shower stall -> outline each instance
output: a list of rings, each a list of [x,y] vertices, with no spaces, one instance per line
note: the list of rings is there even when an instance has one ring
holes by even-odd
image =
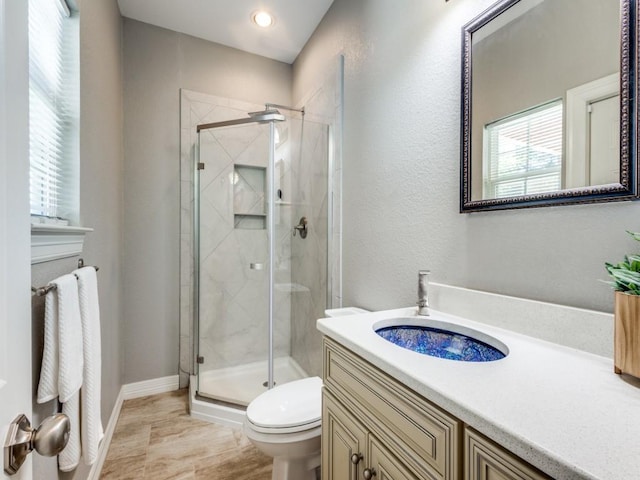
[[[323,316],[331,295],[328,248],[331,231],[331,129],[327,124],[309,119],[304,111],[267,103],[265,109],[237,119],[198,124],[193,166],[193,362],[195,401],[206,402],[209,418],[224,423],[239,423],[245,406],[259,394],[276,385],[320,373],[320,338],[315,329],[315,320]]]

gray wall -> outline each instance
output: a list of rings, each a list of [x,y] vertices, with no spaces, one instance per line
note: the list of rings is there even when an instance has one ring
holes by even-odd
[[[83,254],[86,261],[99,266],[100,302],[102,324],[103,400],[102,404],[103,420],[106,425],[123,381],[122,375],[124,370],[122,340],[122,300],[123,212],[124,208],[123,187],[123,113],[122,62],[122,23],[116,1],[95,2],[90,0],[84,0],[81,4],[81,24],[80,28],[81,44],[81,131],[80,142],[81,164],[81,215],[83,223],[94,228],[94,232],[88,235]]]
[[[102,362],[102,422],[106,427],[122,383],[123,365],[122,330],[122,267],[123,208],[122,71],[121,17],[115,0],[99,2],[85,0],[80,3],[81,123],[80,149],[81,175],[81,216],[83,225],[94,228],[94,232],[86,235],[83,256],[87,263],[100,266],[98,276],[101,318]],[[41,360],[43,325],[43,297],[32,297],[32,303],[34,384],[37,385]],[[73,472],[64,474],[57,471],[56,459],[34,455],[34,478],[48,480],[55,478],[86,478],[90,468],[82,465]],[[36,265],[32,268],[32,284],[40,285],[77,267],[77,258]],[[34,424],[55,410],[54,401],[43,405],[34,406]]]
[[[179,111],[180,88],[262,104],[266,102],[291,104],[292,69],[289,65],[125,18],[124,23],[124,151],[125,157],[124,180],[124,241],[124,327],[125,383],[178,374],[179,314],[179,278],[180,138]]]
[[[344,304],[378,310],[414,304],[418,268],[431,268],[433,281],[510,295],[606,311],[612,311],[612,292],[597,280],[606,278],[603,261],[619,259],[625,252],[638,249],[623,231],[640,229],[640,203],[618,203],[468,214],[459,214],[460,70],[461,27],[492,4],[493,0],[469,0],[441,1],[405,0],[400,4],[383,0],[336,0],[294,64],[294,98],[295,102],[311,87],[321,65],[341,51],[345,54],[344,189],[343,206]]]

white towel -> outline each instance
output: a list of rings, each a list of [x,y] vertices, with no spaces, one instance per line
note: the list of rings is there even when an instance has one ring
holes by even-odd
[[[37,403],[43,403],[58,397],[62,404],[62,411],[69,417],[71,429],[69,442],[59,456],[59,468],[63,471],[69,471],[76,468],[81,457],[80,436],[80,395],[79,391],[83,381],[83,338],[77,278],[69,273],[51,282],[57,288],[47,293],[45,300],[45,332],[43,358],[37,397]]]
[[[68,442],[64,449],[58,456],[58,466],[61,471],[68,472],[74,470],[79,464],[82,452],[81,445],[81,436],[80,427],[81,423],[80,414],[80,392],[76,392],[68,401],[62,404],[62,413],[68,416],[70,421],[70,434]]]
[[[81,391],[81,433],[82,453],[85,464],[91,465],[97,460],[99,444],[104,435],[101,417],[101,349],[100,318],[96,272],[94,267],[85,267],[72,272],[77,276],[83,336],[84,354],[84,364],[83,385]]]
[[[54,289],[46,293],[45,302],[44,335],[44,346],[42,363],[37,395],[37,403],[44,403],[54,399],[58,396],[58,366],[59,362],[58,353],[58,313],[57,294]]]
[[[68,274],[58,278],[51,283],[56,285],[56,289],[48,293],[45,300],[45,331],[43,359],[37,398],[38,403],[43,403],[59,396],[61,402],[66,402],[81,388],[83,377],[83,345],[77,281],[74,275]]]
[[[62,403],[66,402],[82,387],[83,375],[83,337],[79,303],[77,278],[70,273],[55,280],[58,302],[58,342],[59,365],[58,380],[59,398]]]

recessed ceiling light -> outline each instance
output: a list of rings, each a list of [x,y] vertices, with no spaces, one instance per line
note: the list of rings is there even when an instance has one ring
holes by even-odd
[[[265,11],[258,11],[253,14],[252,17],[253,22],[257,25],[264,28],[271,26],[274,22],[274,18],[270,14]]]

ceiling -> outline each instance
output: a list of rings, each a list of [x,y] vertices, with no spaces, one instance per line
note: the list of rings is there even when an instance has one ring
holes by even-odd
[[[334,0],[118,0],[118,5],[123,16],[270,58],[288,63],[293,62],[331,5]],[[252,14],[259,10],[267,10],[275,19],[275,24],[268,28],[257,27],[251,20]]]

